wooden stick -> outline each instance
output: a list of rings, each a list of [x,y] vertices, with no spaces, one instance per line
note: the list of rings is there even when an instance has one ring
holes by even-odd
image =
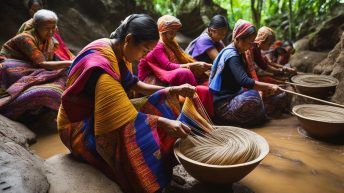
[[[306,95],[295,92],[281,88],[279,87],[280,90],[285,92],[288,93],[296,95],[310,99],[320,102],[329,104],[330,105],[337,106],[343,108],[344,108],[344,105],[339,104],[335,103],[320,99]]]

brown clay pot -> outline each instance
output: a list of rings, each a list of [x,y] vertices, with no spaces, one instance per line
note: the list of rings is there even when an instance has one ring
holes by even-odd
[[[328,139],[333,138],[344,137],[344,110],[343,108],[325,105],[304,104],[302,105],[298,105],[292,108],[293,113],[297,116],[302,128],[312,137],[322,139]],[[326,119],[329,110],[334,113],[338,114],[338,117],[342,117],[341,119],[327,120]],[[306,114],[302,111],[306,109],[304,108],[313,109],[313,114]]]
[[[260,149],[260,155],[255,159],[251,161],[245,163],[233,165],[212,165],[199,162],[191,159],[183,155],[180,149],[180,144],[182,143],[181,139],[177,140],[174,146],[174,151],[175,155],[179,161],[183,166],[188,173],[196,179],[201,182],[209,184],[222,185],[232,184],[233,183],[239,181],[252,171],[265,157],[269,152],[269,146],[266,140],[261,136],[255,133],[256,137],[256,142]],[[215,126],[218,128],[220,127],[228,129],[242,129],[242,128],[227,126]]]
[[[335,78],[331,76],[321,75],[309,74],[306,74],[302,75],[298,75],[294,76],[291,78],[292,82],[296,83],[295,86],[297,92],[310,96],[317,98],[323,99],[327,99],[335,93],[336,87],[339,83],[339,81]],[[310,78],[315,78],[321,83],[312,85],[311,84],[307,84],[307,79],[309,79]]]

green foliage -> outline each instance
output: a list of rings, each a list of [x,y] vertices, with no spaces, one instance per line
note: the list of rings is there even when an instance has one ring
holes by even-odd
[[[340,0],[212,0],[216,3],[227,10],[229,20],[232,27],[239,18],[248,20],[254,23],[258,26],[266,25],[274,28],[280,38],[294,40],[303,36],[314,30],[314,26],[318,25],[329,17],[335,8],[342,7],[344,10],[344,5],[340,3]],[[253,20],[252,9],[251,10],[252,2],[254,2],[256,7],[258,2],[261,2],[263,6],[261,10],[259,23]],[[289,7],[289,2],[292,5]]]
[[[235,22],[240,18],[248,20],[254,23],[257,27],[265,25],[271,27],[276,31],[279,38],[295,40],[315,30],[315,26],[319,25],[323,21],[327,19],[332,14],[334,9],[344,10],[344,0],[214,0],[212,1],[227,10],[230,26],[233,27]],[[161,15],[166,14],[176,15],[178,5],[185,2],[181,0],[136,0],[137,4],[144,7],[144,9],[152,13],[157,13]]]

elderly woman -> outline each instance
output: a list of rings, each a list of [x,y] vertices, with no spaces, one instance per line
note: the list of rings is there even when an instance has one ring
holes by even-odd
[[[74,156],[94,166],[103,172],[110,178],[118,183],[123,191],[129,193],[148,193],[161,192],[164,187],[169,184],[172,173],[172,168],[175,163],[173,155],[173,145],[177,137],[185,137],[190,130],[189,127],[176,120],[180,113],[179,101],[177,101],[177,94],[186,97],[192,97],[195,91],[194,86],[184,85],[166,88],[141,82],[132,73],[132,62],[145,56],[157,43],[159,35],[156,23],[151,17],[143,14],[134,14],[127,17],[117,29],[110,35],[110,39],[105,38],[94,41],[85,47],[76,58],[70,69],[67,82],[67,88],[62,97],[62,103],[58,115],[58,131],[62,141],[70,150]],[[146,95],[151,95],[136,108],[132,105],[127,94],[130,90]]]
[[[249,69],[244,60],[245,51],[249,49],[256,38],[257,32],[254,26],[247,21],[239,19],[235,24],[233,32],[233,42],[221,51],[215,60],[213,65],[209,82],[209,88],[214,96],[214,104],[215,114],[220,120],[229,124],[235,124],[247,126],[253,126],[265,121],[265,114],[264,103],[258,91],[262,91],[267,95],[272,95],[276,93],[279,87],[275,85],[261,82],[252,78],[252,73],[254,73],[254,69]]]
[[[159,85],[180,85],[186,83],[196,86],[195,85],[204,83],[207,78],[207,76],[203,73],[210,69],[211,65],[204,62],[197,62],[190,56],[183,51],[176,41],[176,32],[182,25],[177,17],[166,15],[159,18],[158,25],[160,36],[160,40],[156,46],[145,58],[141,59],[138,68],[138,75],[140,80],[149,83]]]
[[[58,29],[56,29],[54,34],[54,38],[56,42],[56,48],[54,52],[57,60],[71,60],[75,57],[74,56],[69,50],[62,39],[58,31]],[[43,9],[43,4],[42,0],[29,0],[28,3],[29,13],[30,17],[34,17],[33,16],[38,10]],[[30,31],[33,27],[33,20],[32,18],[25,22],[24,22],[18,31],[17,34],[19,34],[25,31]]]
[[[271,83],[283,83],[288,77],[288,75],[292,75],[297,74],[295,70],[291,68],[285,67],[279,64],[273,62],[266,57],[263,57],[261,51],[265,51],[269,49],[271,45],[275,42],[275,35],[274,31],[270,28],[263,26],[258,31],[258,33],[254,43],[250,49],[245,52],[247,65],[251,67],[256,66],[257,74],[254,78],[258,79],[261,81]]]
[[[224,48],[224,44],[222,41],[226,36],[227,32],[228,34],[229,25],[227,20],[224,16],[220,15],[215,15],[211,20],[207,28],[201,35],[191,42],[187,48],[186,47],[186,52],[192,56],[194,58],[199,61],[203,61],[209,63],[213,63],[214,60],[217,56],[220,51]]]
[[[60,103],[60,98],[64,89],[65,79],[64,70],[73,62],[69,60],[65,61],[54,61],[54,52],[56,48],[56,43],[52,37],[56,29],[58,18],[54,12],[47,10],[41,10],[36,12],[33,18],[33,28],[30,30],[17,35],[5,43],[1,49],[0,54],[6,60],[0,61],[1,73],[0,72],[2,92],[0,102],[0,110],[2,114],[13,119],[17,118],[24,112],[28,110],[35,110],[40,107],[48,107],[57,110]]]

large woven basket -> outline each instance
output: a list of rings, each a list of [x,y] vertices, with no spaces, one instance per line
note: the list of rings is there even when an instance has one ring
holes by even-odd
[[[314,97],[324,99],[326,99],[334,94],[336,87],[339,83],[339,81],[335,78],[331,76],[324,75],[308,74],[305,74],[301,75],[297,75],[292,77],[291,79],[295,84],[296,90],[300,93]]]
[[[248,131],[255,135],[255,143],[257,143],[260,150],[260,155],[253,160],[245,163],[230,165],[212,165],[203,163],[193,160],[189,158],[184,155],[181,149],[181,144],[185,143],[189,139],[181,139],[177,140],[174,146],[174,151],[175,155],[179,161],[183,166],[188,173],[196,179],[201,182],[212,184],[217,184],[224,185],[233,183],[239,181],[252,171],[265,157],[269,152],[269,146],[266,140],[261,136],[251,131]],[[242,128],[227,126],[218,126],[215,128],[224,128],[232,130],[244,129]]]
[[[344,137],[344,108],[337,107],[326,105],[302,104],[304,105],[298,105],[292,108],[293,113],[297,116],[302,128],[306,131],[308,135],[317,138],[322,138],[326,139]],[[336,117],[332,119],[331,121],[330,117]]]

